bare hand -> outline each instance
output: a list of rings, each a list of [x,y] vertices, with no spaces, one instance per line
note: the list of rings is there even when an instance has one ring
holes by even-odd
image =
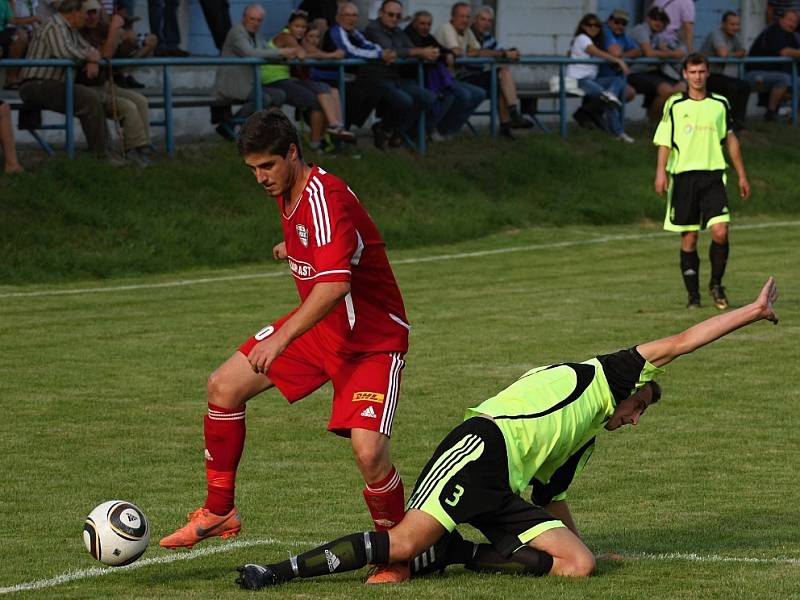
[[[521,55],[520,51],[514,48],[505,51],[505,57],[510,60],[517,60],[519,59]]]
[[[660,195],[664,195],[667,191],[668,187],[668,179],[666,171],[661,170],[657,170],[655,180],[655,192]]]
[[[628,75],[630,73],[630,69],[627,64],[623,61],[619,59],[618,64],[618,65],[621,71],[624,75]]]
[[[438,48],[434,46],[424,48],[423,56],[426,60],[430,61],[434,61],[439,58],[440,52]]]
[[[738,183],[740,191],[740,195],[743,200],[748,200],[751,194],[751,190],[749,182],[746,177],[740,178],[739,179]]]
[[[279,335],[273,333],[273,335],[258,343],[253,347],[247,357],[248,361],[253,369],[253,372],[267,374],[270,366],[275,359],[285,350],[287,344],[282,342]]]
[[[392,64],[396,60],[397,56],[396,52],[388,49],[383,51],[382,56],[383,61],[388,64]]]
[[[285,242],[281,242],[274,246],[272,252],[274,259],[279,260],[287,260],[288,255]]]
[[[346,54],[343,49],[337,49],[331,53],[332,58],[337,59],[341,59],[345,58]]]
[[[99,52],[96,48],[92,48],[86,52],[86,57],[87,61],[94,62],[98,62],[102,58]]]
[[[85,71],[87,78],[92,79],[96,78],[99,73],[99,64],[95,62],[90,62],[85,65]]]
[[[124,19],[120,14],[115,14],[111,16],[109,24],[109,29],[112,30],[122,28],[124,25]]]
[[[295,49],[295,58],[299,59],[300,60],[304,60],[306,57],[306,52],[302,47],[298,47],[296,48]]]
[[[770,277],[765,284],[755,302],[759,309],[761,314],[760,318],[773,322],[774,324],[778,324],[778,318],[774,310],[773,305],[777,300],[779,295],[777,286],[774,277]]]

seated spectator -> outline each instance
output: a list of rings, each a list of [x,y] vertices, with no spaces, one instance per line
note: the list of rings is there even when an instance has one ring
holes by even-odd
[[[624,130],[621,111],[622,103],[620,97],[624,94],[625,76],[630,71],[624,61],[600,49],[603,43],[602,24],[594,13],[590,13],[583,16],[578,25],[570,49],[570,58],[580,59],[601,58],[617,66],[619,70],[618,74],[598,79],[598,64],[568,64],[566,71],[567,77],[577,80],[579,87],[591,98],[600,98],[606,105],[605,114],[607,123],[605,128],[618,140],[628,143],[635,141]],[[585,110],[582,106],[576,115]]]
[[[738,73],[738,65],[726,65],[713,62],[710,66],[711,73],[707,81],[707,88],[709,92],[721,94],[727,98],[731,106],[734,130],[741,130],[746,117],[747,105],[750,93],[750,83],[735,76],[725,74],[726,70],[732,73]],[[745,56],[746,51],[738,35],[741,28],[740,16],[731,10],[722,14],[721,27],[708,35],[701,48],[701,53],[708,57],[719,57],[723,58],[732,57],[740,58]]]
[[[654,122],[660,119],[664,103],[671,95],[685,90],[685,85],[674,73],[666,74],[659,65],[637,65],[633,64],[627,82],[639,93],[644,94],[649,118]],[[659,36],[669,22],[669,17],[661,8],[653,7],[648,12],[643,22],[635,26],[631,32],[631,37],[639,45],[643,57],[652,58],[682,58],[686,52],[681,48],[670,48],[670,44]]]
[[[8,174],[20,173],[25,170],[18,161],[15,145],[14,136],[14,129],[9,105],[0,100],[0,149],[2,149],[4,156],[4,172]]]
[[[0,0],[0,58],[19,59],[25,56],[29,41],[29,35],[26,27],[41,22],[37,16],[31,16],[25,17],[17,16],[16,7],[14,0]],[[19,85],[18,77],[20,69],[18,67],[6,69],[5,89],[18,89]]]
[[[261,66],[262,83],[282,90],[286,95],[286,101],[289,105],[308,111],[311,127],[310,146],[313,151],[320,148],[324,128],[327,134],[334,138],[350,142],[355,142],[355,136],[344,127],[338,91],[323,82],[293,78],[287,66],[274,64]],[[302,45],[302,41],[308,26],[306,11],[297,10],[291,13],[287,27],[273,38],[271,44],[280,49],[294,50],[296,58],[306,58],[306,52]]]
[[[604,44],[601,48],[616,58],[629,59],[641,57],[641,50],[636,42],[627,34],[626,29],[629,22],[629,13],[621,9],[614,9],[603,26]],[[617,75],[619,71],[615,66],[609,63],[599,65],[598,77],[605,77]],[[629,102],[634,99],[636,92],[628,83],[626,87],[623,100]]]
[[[403,142],[399,134],[411,134],[420,114],[425,111],[429,126],[433,121],[433,109],[437,95],[417,84],[417,67],[407,68],[400,68],[390,65],[383,65],[375,83],[379,98],[387,105],[386,116],[377,130],[388,136],[394,133],[396,146]],[[413,45],[411,41],[399,25],[402,15],[403,6],[399,0],[384,0],[378,12],[378,18],[369,22],[365,30],[365,36],[384,50],[391,50],[397,58],[417,58],[434,62],[439,56],[439,48],[433,46],[420,48]]]
[[[105,67],[96,78],[77,78],[88,86],[98,85],[102,95],[105,112],[107,117],[120,123],[126,159],[140,167],[149,167],[154,150],[150,140],[149,120],[149,105],[146,97],[135,91],[118,87],[106,77],[107,71]],[[80,30],[83,38],[99,51],[101,58],[106,59],[112,58],[120,42],[124,20],[119,14],[112,15],[105,26],[101,22],[102,9],[98,0],[85,0],[83,6],[86,15],[83,26]]]
[[[255,110],[255,89],[254,73],[252,65],[222,65],[217,68],[214,90],[221,102],[242,103],[240,110],[234,115],[226,108],[222,120],[215,130],[223,137],[230,140],[235,139],[233,133],[235,127],[233,119],[246,117]],[[221,53],[221,57],[245,57],[270,59],[279,58],[292,58],[296,54],[293,50],[268,47],[265,40],[259,33],[266,14],[261,5],[251,4],[244,7],[241,23],[234,25],[227,34]],[[281,106],[286,98],[286,94],[281,90],[267,86],[262,86],[264,106]]]
[[[470,25],[471,17],[471,6],[465,2],[457,2],[451,6],[451,19],[437,30],[435,36],[441,45],[451,50],[456,57],[487,57],[517,59],[520,53],[514,49],[508,50],[483,49]],[[503,135],[511,137],[511,128],[530,128],[534,124],[522,116],[517,105],[516,85],[508,69],[501,68],[497,70],[499,90],[498,110],[500,121],[500,130]],[[457,79],[480,87],[489,93],[491,86],[491,71],[480,67],[466,68],[462,67],[455,70]],[[482,16],[482,23],[478,26],[482,34],[488,31],[485,27],[486,17]],[[490,29],[492,22],[490,18],[488,22]]]
[[[348,2],[339,4],[336,24],[326,33],[326,40],[323,44],[323,50],[330,51],[333,47],[344,50],[347,58],[376,59],[375,63],[360,67],[357,72],[356,82],[359,95],[358,104],[355,109],[358,113],[358,118],[366,118],[369,113],[365,113],[367,109],[372,110],[382,96],[388,95],[391,91],[388,86],[377,85],[386,79],[393,80],[399,78],[396,71],[388,68],[397,58],[396,52],[390,49],[385,49],[367,39],[356,27],[359,12],[355,4]],[[386,123],[378,122],[373,125],[374,144],[381,150],[385,147],[390,136],[399,127],[407,127],[410,122],[408,114],[389,115]],[[339,77],[335,72],[330,72],[332,77]],[[352,112],[348,104],[348,116]],[[348,89],[348,99],[350,94]]]
[[[27,55],[27,59],[39,59],[58,58],[84,61],[81,71],[88,80],[98,78],[100,54],[78,31],[84,26],[86,16],[81,0],[62,0],[59,4],[57,13],[40,27],[30,45]],[[73,88],[74,115],[79,118],[91,152],[97,157],[106,159],[113,166],[123,166],[126,161],[110,152],[105,117],[104,97],[101,87],[83,85],[76,82]],[[65,114],[65,67],[31,66],[22,68],[20,75],[21,81],[19,94],[25,104]]]
[[[668,18],[662,37],[666,41],[675,47],[683,46],[688,54],[693,52],[694,45],[695,0],[655,0],[651,6],[660,8],[665,12]]]
[[[486,92],[480,87],[452,78],[446,69],[453,69],[454,57],[452,51],[442,46],[431,33],[433,16],[427,11],[418,11],[414,15],[411,23],[406,27],[405,31],[412,43],[418,47],[438,47],[440,54],[438,62],[435,66],[426,66],[426,84],[432,91],[437,92],[437,86],[441,88],[440,94],[453,97],[449,110],[445,110],[445,103],[440,103],[434,110],[433,124],[441,136],[446,137],[456,134],[467,121],[474,111],[486,98]]]
[[[103,4],[102,19],[110,21],[110,15],[118,15],[124,20],[120,30],[120,39],[114,55],[115,58],[145,58],[153,55],[158,45],[158,37],[152,33],[137,33],[133,28],[133,23],[140,19],[133,16],[130,6],[133,0],[104,0],[110,5],[110,10]],[[114,69],[114,81],[119,87],[132,88],[144,88],[145,86],[139,82],[128,72],[122,69]]]
[[[788,63],[779,63],[747,64],[746,68],[748,80],[753,87],[760,92],[768,93],[767,108],[764,117],[766,121],[774,121],[777,117],[777,112],[781,102],[789,96],[791,84],[791,74],[792,64]],[[749,52],[749,56],[775,56],[790,57],[796,59],[800,58],[800,41],[795,34],[798,24],[798,15],[796,11],[791,10],[778,17],[777,21],[763,30],[754,41]]]

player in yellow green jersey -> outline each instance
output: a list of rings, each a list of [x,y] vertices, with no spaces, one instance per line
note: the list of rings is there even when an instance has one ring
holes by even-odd
[[[703,54],[695,53],[688,56],[684,62],[683,75],[688,84],[688,91],[671,96],[666,103],[653,140],[658,147],[658,159],[655,178],[655,192],[661,195],[667,193],[666,214],[664,230],[681,232],[680,267],[688,294],[688,308],[698,308],[700,304],[699,281],[699,259],[697,251],[698,231],[710,227],[712,240],[709,250],[711,269],[709,291],[716,307],[722,311],[730,306],[722,282],[729,254],[728,227],[730,217],[725,186],[725,160],[722,149],[723,144],[727,149],[729,158],[737,174],[741,198],[747,199],[750,195],[750,187],[742,158],[739,142],[732,128],[733,122],[729,104],[725,97],[707,91],[706,83],[710,73],[708,60]]]
[[[579,536],[566,501],[567,489],[590,455],[598,432],[637,424],[645,410],[660,398],[660,388],[652,379],[668,363],[742,327],[764,319],[778,323],[773,306],[778,294],[774,280],[770,277],[753,303],[702,322],[681,333],[577,363],[566,362],[532,369],[499,394],[466,411],[466,420],[448,434],[425,465],[407,505],[408,511],[401,522],[390,531],[354,533],[284,561],[266,565],[249,564],[239,568],[238,585],[248,590],[281,584],[297,577],[305,578],[353,570],[369,564],[408,563],[405,577],[442,569],[450,564],[465,564],[470,570],[512,572],[536,575],[587,576],[594,572],[595,557]],[[459,523],[471,523],[488,538],[491,544],[475,544],[460,537],[454,530]],[[530,483],[532,487],[532,503],[519,496]]]

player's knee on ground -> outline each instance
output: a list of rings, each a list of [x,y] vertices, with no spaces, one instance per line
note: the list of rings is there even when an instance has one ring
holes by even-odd
[[[578,577],[589,577],[594,571],[596,566],[596,562],[593,554],[587,550],[575,553],[568,557],[559,558],[555,564],[556,570],[555,574],[563,576]]]

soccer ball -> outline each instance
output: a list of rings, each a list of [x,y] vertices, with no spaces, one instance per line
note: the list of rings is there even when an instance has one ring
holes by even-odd
[[[119,500],[112,500],[99,505],[91,511],[86,520],[83,531],[83,537],[86,548],[95,559],[108,566],[123,566],[135,561],[146,551],[150,534],[148,522],[143,512],[132,503]]]

